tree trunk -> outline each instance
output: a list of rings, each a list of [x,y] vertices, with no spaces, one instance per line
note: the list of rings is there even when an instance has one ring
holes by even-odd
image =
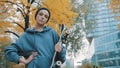
[[[30,16],[26,15],[25,20],[25,27],[24,32],[28,27],[29,29],[29,17]]]

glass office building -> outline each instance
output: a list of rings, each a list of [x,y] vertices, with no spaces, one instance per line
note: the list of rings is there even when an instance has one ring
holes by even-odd
[[[92,13],[92,11],[88,16],[88,20],[92,18],[94,18],[95,22],[92,22],[93,25],[92,26],[94,27],[91,31],[87,30],[86,29],[87,37],[93,37],[94,41],[91,42],[94,42],[95,52],[95,53],[92,58],[91,61],[92,59],[93,64],[98,65],[100,65],[104,67],[105,68],[120,68],[120,31],[117,26],[118,26],[119,22],[116,20],[115,19],[115,14],[111,14],[111,12],[110,7],[109,9],[107,5],[110,3],[110,0],[103,0],[103,2],[99,2],[99,0],[95,0],[93,3],[92,9],[96,11]]]
[[[105,68],[120,68],[120,31],[115,31],[117,32],[113,32],[99,37],[95,38],[94,39],[93,43],[94,42],[95,49],[95,53],[92,59],[92,62],[96,65],[100,65],[104,67]]]
[[[93,27],[92,31],[87,30],[87,32],[88,36],[92,36],[95,37],[100,36],[111,33],[112,32],[117,31],[118,30],[117,25],[118,25],[118,21],[116,20],[115,19],[115,15],[113,14],[111,14],[111,10],[110,9],[107,5],[109,4],[110,0],[104,0],[103,2],[99,2],[99,0],[93,0],[95,1],[91,4],[93,4],[91,9],[93,10],[90,10],[94,12],[89,13],[88,17],[86,18],[89,20],[96,20],[90,23],[94,24],[93,25]]]

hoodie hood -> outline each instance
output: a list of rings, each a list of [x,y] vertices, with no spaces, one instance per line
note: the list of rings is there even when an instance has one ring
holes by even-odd
[[[33,28],[29,28],[25,31],[29,33],[42,32],[40,33],[45,32],[46,32],[52,29],[50,28],[52,27],[46,26],[43,28],[43,31],[37,31]]]

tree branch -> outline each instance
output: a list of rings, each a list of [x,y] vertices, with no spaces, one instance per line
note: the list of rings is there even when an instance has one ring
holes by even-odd
[[[21,25],[19,23],[13,22],[12,23],[16,24],[24,30],[25,28]]]
[[[21,13],[24,18],[25,18],[26,15],[25,14],[24,10],[21,9],[17,7],[17,8]]]
[[[5,33],[11,33],[18,37],[19,39],[19,35],[17,33],[10,31],[5,31]]]

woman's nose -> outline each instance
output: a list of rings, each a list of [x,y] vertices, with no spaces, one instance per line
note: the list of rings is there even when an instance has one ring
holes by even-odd
[[[41,19],[44,19],[44,16],[41,16]]]
[[[43,17],[40,19],[45,19]]]

